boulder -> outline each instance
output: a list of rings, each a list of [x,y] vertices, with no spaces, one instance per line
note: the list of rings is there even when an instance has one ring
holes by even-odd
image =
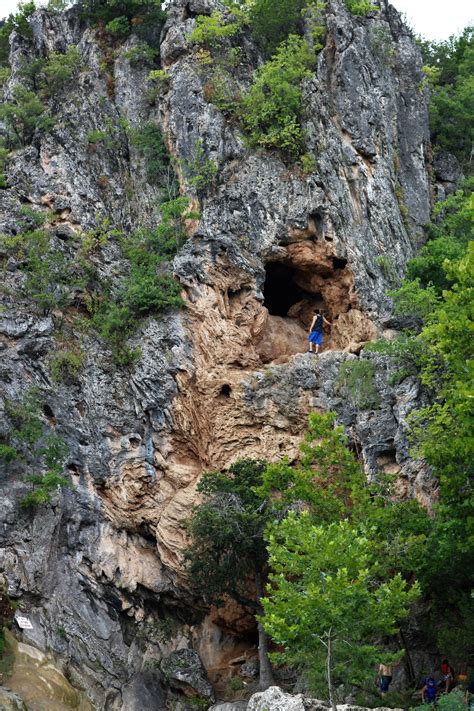
[[[172,653],[162,661],[161,668],[170,686],[181,691],[187,696],[193,697],[198,696],[206,698],[213,701],[214,697],[212,687],[207,677],[205,669],[199,656],[194,650],[188,649],[182,649]]]
[[[27,711],[27,707],[21,697],[15,693],[4,687],[0,687],[0,711]]]

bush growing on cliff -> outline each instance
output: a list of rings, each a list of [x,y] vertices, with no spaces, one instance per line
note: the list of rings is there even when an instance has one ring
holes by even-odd
[[[250,9],[250,18],[254,37],[265,52],[269,55],[273,54],[281,43],[291,35],[301,34],[303,25],[302,13],[304,8],[310,4],[307,0],[255,0]]]
[[[13,91],[13,100],[0,105],[0,120],[4,120],[6,127],[6,144],[8,148],[24,147],[30,143],[36,131],[46,131],[52,128],[54,122],[48,114],[46,107],[34,92],[28,90],[24,87],[18,84]]]
[[[358,360],[345,362],[340,367],[338,376],[336,380],[336,388],[350,398],[354,407],[363,410],[377,409],[380,405],[380,397],[375,384],[375,379],[376,369],[373,363],[367,360],[356,359]]]
[[[250,145],[279,149],[289,157],[293,158],[303,151],[304,137],[301,122],[303,109],[300,85],[303,79],[311,76],[311,69],[314,65],[315,55],[304,39],[293,35],[279,47],[275,55],[257,71],[254,82],[242,101],[242,120],[249,137]]]
[[[474,109],[474,27],[467,27],[459,37],[451,36],[448,40],[440,42],[421,41],[421,46],[425,62],[430,72],[430,124],[431,136],[434,146],[450,152],[457,156],[468,173],[472,172],[471,154],[473,137],[472,132],[472,116]]]
[[[14,404],[6,399],[5,404],[5,412],[10,423],[10,429],[8,435],[8,446],[16,451],[18,459],[22,462],[25,472],[25,480],[32,484],[32,490],[21,499],[22,507],[29,507],[47,503],[51,500],[51,495],[62,486],[70,487],[70,483],[63,473],[65,460],[69,452],[63,439],[53,431],[48,431],[41,417],[42,409],[44,404],[37,390],[32,389],[18,402]]]
[[[9,15],[0,29],[0,64],[4,65],[8,63],[9,53],[9,38],[11,33],[15,31],[22,36],[28,38],[32,38],[32,30],[28,21],[29,16],[36,10],[35,2],[33,0],[26,2],[20,2],[16,12]]]

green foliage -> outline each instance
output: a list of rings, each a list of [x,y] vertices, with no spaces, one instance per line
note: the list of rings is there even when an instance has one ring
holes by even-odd
[[[429,80],[431,90],[430,97],[430,125],[432,141],[435,147],[454,153],[465,167],[470,171],[469,164],[472,145],[472,116],[474,109],[474,27],[467,27],[460,36],[452,36],[447,40],[440,42],[420,42],[425,62],[430,71]]]
[[[133,31],[144,39],[156,39],[160,32],[165,16],[161,6],[161,0],[79,0],[78,4],[82,7],[84,18],[95,23],[105,24],[107,30],[119,39],[124,39]]]
[[[67,305],[70,299],[72,270],[63,253],[56,249],[52,243],[50,234],[46,231],[37,229],[12,237],[3,237],[2,241],[8,252],[19,260],[22,270],[26,272],[27,276],[24,288],[26,296],[33,301],[41,312],[46,315],[56,308],[61,308]]]
[[[129,129],[129,134],[131,142],[137,149],[144,159],[146,175],[148,182],[154,185],[158,185],[162,184],[170,179],[174,180],[174,172],[170,162],[169,156],[161,130],[156,124],[148,123],[141,128]]]
[[[84,361],[85,356],[83,352],[76,350],[61,349],[54,353],[49,362],[51,374],[53,381],[57,383],[63,382],[67,384],[76,382]]]
[[[11,148],[27,146],[31,141],[36,131],[46,131],[52,128],[54,122],[48,114],[46,107],[34,92],[28,90],[24,87],[18,84],[13,91],[13,99],[0,105],[0,120],[4,121],[6,125],[6,145]]]
[[[362,485],[363,479],[360,467],[347,446],[347,440],[342,427],[334,427],[334,413],[330,412],[323,415],[312,413],[308,419],[309,429],[301,446],[302,458],[297,466],[290,466],[286,460],[269,464],[264,472],[262,482],[258,492],[262,499],[271,498],[273,507],[276,511],[285,512],[291,507],[305,505],[310,511],[315,520],[322,521],[339,520],[352,506],[354,492]]]
[[[80,52],[76,46],[70,46],[64,53],[54,52],[50,53],[44,66],[43,73],[44,77],[43,82],[45,93],[50,96],[61,91],[76,78],[81,70]]]
[[[263,532],[272,515],[255,489],[262,481],[265,463],[260,461],[242,460],[232,465],[227,473],[211,472],[204,475],[197,489],[202,495],[202,503],[195,507],[187,528],[191,543],[186,553],[187,567],[194,587],[209,601],[219,602],[226,593],[255,607],[255,598],[251,596],[248,585],[248,577],[261,572],[267,558]]]
[[[99,130],[93,130],[89,132],[88,131],[87,139],[89,143],[94,145],[101,142],[105,141],[107,137],[107,133],[105,131]]]
[[[280,45],[275,55],[257,71],[253,84],[243,99],[241,111],[243,124],[248,134],[251,145],[279,149],[289,157],[294,157],[301,153],[304,145],[304,138],[301,122],[303,108],[300,84],[303,79],[311,76],[311,69],[314,65],[315,55],[306,42],[293,34],[287,41]]]
[[[183,161],[182,165],[188,181],[189,185],[199,191],[205,190],[214,184],[218,171],[218,167],[216,162],[206,157],[206,153],[201,140],[197,140],[194,147],[193,156],[191,160]]]
[[[443,267],[445,260],[455,261],[461,258],[465,252],[467,243],[474,238],[474,198],[470,188],[473,181],[466,181],[464,186],[446,200],[437,204],[433,212],[438,221],[428,226],[429,240],[415,257],[411,259],[408,265],[407,276],[409,280],[418,279],[421,287],[425,288],[431,284],[439,295],[452,285],[448,275]]]
[[[111,20],[106,24],[106,28],[109,33],[116,37],[121,39],[125,39],[129,35],[130,31],[130,24],[129,19],[125,16],[120,16]]]
[[[153,62],[157,53],[157,50],[145,43],[141,43],[124,52],[124,57],[129,60],[132,65],[149,64]]]
[[[36,210],[29,205],[22,205],[20,209],[20,213],[23,218],[26,218],[24,224],[27,227],[32,226],[36,228],[42,227],[46,220],[47,214],[44,212]]]
[[[410,376],[419,376],[423,355],[424,346],[420,341],[415,338],[415,333],[408,331],[397,334],[396,338],[390,340],[386,339],[380,339],[367,344],[364,348],[364,352],[370,352],[379,353],[387,356],[398,368],[391,380],[391,384],[395,384]]]
[[[375,260],[376,263],[380,268],[385,277],[391,281],[394,282],[398,281],[398,276],[395,259],[390,255],[384,255],[378,255]]]
[[[140,319],[149,315],[156,315],[167,309],[180,307],[183,303],[180,293],[181,289],[180,285],[166,269],[165,262],[169,261],[183,244],[186,237],[185,220],[196,218],[198,213],[188,212],[189,198],[179,197],[159,205],[162,219],[160,225],[154,230],[138,230],[122,240],[121,246],[124,254],[130,262],[129,274],[122,282],[114,300],[106,299],[93,318],[102,336],[110,344],[115,362],[119,365],[132,365],[139,356],[138,351],[129,349],[125,344],[126,340],[133,332]]]
[[[41,416],[42,401],[37,390],[32,390],[27,392],[22,400],[14,405],[11,401],[5,401],[5,412],[11,423],[11,428],[9,432],[9,447],[14,449],[19,455],[26,470],[25,479],[33,485],[31,490],[21,501],[21,506],[28,507],[44,504],[50,501],[52,493],[62,486],[70,486],[68,479],[63,476],[63,466],[68,453],[64,440],[54,432],[46,432]]]
[[[421,381],[430,397],[428,404],[412,412],[408,420],[413,447],[412,455],[426,459],[439,483],[439,498],[430,530],[426,537],[424,562],[419,563],[417,571],[424,593],[431,597],[430,625],[442,648],[461,659],[466,653],[471,628],[469,622],[474,615],[470,575],[474,561],[474,499],[473,495],[474,427],[473,339],[474,329],[474,242],[472,238],[472,197],[461,190],[436,210],[443,218],[429,228],[432,239],[408,267],[409,275],[417,275],[395,293],[395,301],[404,313],[417,315],[420,320],[420,333],[411,337],[417,353]]]
[[[13,447],[4,443],[0,443],[0,459],[7,463],[14,461],[18,456],[17,450]]]
[[[4,65],[7,64],[9,56],[9,40],[10,34],[14,31],[26,38],[32,38],[32,30],[28,22],[28,18],[36,9],[34,1],[27,2],[19,2],[16,13],[11,13],[5,21],[3,25],[0,29],[0,64]]]
[[[380,10],[377,6],[371,3],[370,0],[345,0],[346,7],[352,15],[359,16],[365,16],[372,12]]]
[[[247,13],[236,4],[232,6],[232,14],[224,16],[221,12],[215,11],[210,15],[199,15],[196,19],[196,23],[193,31],[189,34],[188,39],[191,43],[202,46],[211,47],[218,47],[224,39],[232,37],[239,33],[244,25],[247,21]]]
[[[443,694],[438,698],[437,703],[437,707],[439,711],[465,711],[466,705],[463,691],[460,689],[454,689],[451,693],[447,694]]]
[[[359,685],[373,674],[373,666],[382,659],[386,661],[395,656],[383,652],[372,640],[380,635],[395,634],[398,624],[408,613],[410,605],[419,594],[418,585],[409,587],[400,574],[387,578],[381,575],[377,548],[369,533],[345,520],[324,526],[314,524],[307,512],[300,515],[290,513],[285,520],[273,527],[268,537],[269,549],[269,564],[272,570],[267,590],[268,596],[263,602],[265,614],[263,624],[275,642],[284,647],[284,651],[275,655],[277,659],[305,672],[313,688],[319,692],[328,684],[330,701],[334,703],[334,687],[343,683]]]
[[[380,405],[380,397],[375,384],[375,379],[376,369],[372,361],[361,359],[351,361],[347,361],[341,364],[336,382],[336,389],[349,397],[354,407],[363,410],[379,409]]]
[[[290,35],[302,34],[303,23],[302,14],[305,7],[309,4],[307,0],[255,0],[250,9],[250,18],[254,37],[265,52],[269,55],[273,54],[281,43],[288,39]]]
[[[394,300],[396,313],[400,315],[413,316],[421,320],[427,317],[433,310],[437,303],[437,295],[435,287],[430,283],[424,290],[421,286],[420,279],[416,278],[410,281],[406,279],[400,288],[395,291],[387,292]]]

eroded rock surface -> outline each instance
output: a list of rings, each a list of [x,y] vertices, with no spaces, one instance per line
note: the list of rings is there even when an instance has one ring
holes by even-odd
[[[111,227],[126,230],[155,223],[159,189],[149,184],[140,154],[121,127],[125,118],[133,128],[152,122],[160,126],[179,165],[193,157],[198,140],[219,169],[216,186],[197,195],[181,170],[181,189],[200,203],[201,219],[189,227],[189,238],[174,261],[174,271],[182,286],[186,308],[143,323],[129,345],[142,349],[140,358],[130,371],[114,367],[102,342],[90,331],[80,336],[86,358],[76,383],[53,383],[48,361],[61,340],[55,327],[60,314],[41,315],[24,296],[24,274],[12,260],[5,268],[0,330],[2,354],[0,369],[6,399],[17,402],[30,387],[39,387],[45,399],[44,420],[65,439],[69,452],[67,467],[75,489],[56,494],[51,504],[32,513],[18,507],[28,488],[15,464],[0,481],[3,504],[0,511],[0,565],[35,627],[24,639],[66,661],[71,681],[87,691],[98,708],[129,711],[163,703],[167,686],[158,666],[178,650],[199,649],[213,667],[242,651],[233,633],[246,624],[206,618],[190,598],[181,563],[185,535],[182,525],[196,499],[195,485],[204,470],[227,467],[239,457],[296,458],[310,410],[334,408],[360,450],[370,476],[385,466],[398,473],[404,489],[429,504],[434,493],[425,469],[409,458],[404,418],[420,397],[418,383],[409,379],[394,387],[381,374],[377,383],[381,404],[377,411],[365,411],[335,390],[338,368],[390,324],[390,304],[383,294],[396,281],[419,244],[429,213],[427,108],[418,49],[394,9],[383,0],[381,10],[365,18],[352,17],[340,0],[328,1],[326,44],[314,75],[305,85],[305,128],[317,168],[309,176],[288,165],[276,154],[248,150],[238,126],[205,99],[206,68],[201,68],[187,39],[198,12],[210,13],[218,4],[213,0],[172,0],[161,39],[161,62],[170,82],[151,105],[146,94],[148,68],[127,59],[126,52],[138,41],[131,36],[104,69],[104,47],[97,29],[83,27],[75,10],[55,14],[41,9],[32,16],[33,42],[12,35],[12,77],[5,90],[10,97],[25,59],[78,45],[83,72],[54,105],[55,130],[35,135],[32,145],[14,152],[5,165],[8,189],[0,191],[0,229],[10,236],[22,230],[21,204],[44,212],[58,251],[68,253],[75,238],[106,218]],[[314,308],[323,308],[333,324],[320,359],[298,354],[306,349],[306,333]],[[124,267],[117,242],[110,239],[96,264],[100,278],[113,280]],[[248,37],[234,79],[243,89],[261,58]],[[110,140],[91,145],[88,135],[105,130]],[[9,418],[2,418],[0,429],[5,434]]]

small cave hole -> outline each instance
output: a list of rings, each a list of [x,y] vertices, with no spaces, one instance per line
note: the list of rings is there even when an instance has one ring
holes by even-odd
[[[396,459],[396,449],[394,448],[387,449],[377,452],[376,457],[377,466],[384,472],[394,474],[399,472],[400,467]]]
[[[55,421],[55,416],[53,411],[50,406],[46,403],[43,406],[43,412],[49,421]]]
[[[220,389],[219,395],[223,397],[228,398],[231,396],[232,390],[231,386],[228,384],[223,384],[221,388]]]
[[[343,258],[333,257],[332,260],[334,269],[341,269],[341,270],[345,268],[347,264],[347,260]]]
[[[286,317],[290,309],[293,305],[305,299],[313,301],[315,299],[315,295],[305,292],[296,282],[295,278],[297,274],[296,270],[290,266],[280,262],[271,262],[266,265],[266,276],[264,290],[264,305],[268,310],[270,315]]]
[[[137,436],[133,436],[129,437],[129,442],[130,446],[134,448],[138,447],[141,443],[141,438],[140,438]]]

